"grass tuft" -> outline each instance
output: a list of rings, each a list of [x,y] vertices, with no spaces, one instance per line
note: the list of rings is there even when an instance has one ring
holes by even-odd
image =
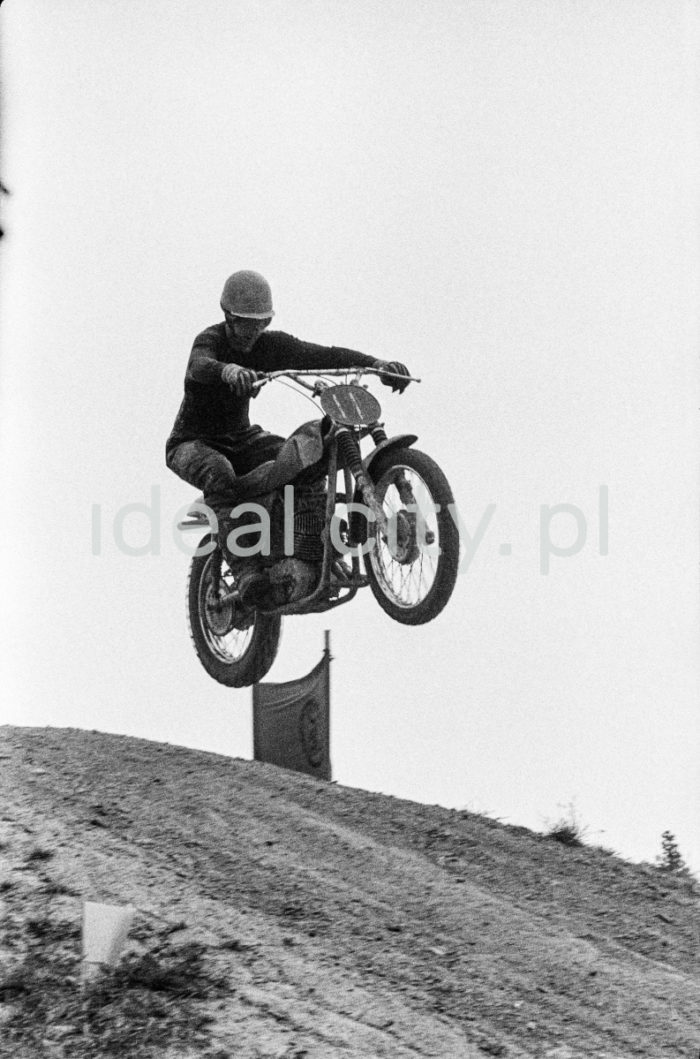
[[[201,1002],[230,995],[229,981],[213,973],[207,965],[206,950],[203,945],[191,944],[178,948],[166,947],[156,955],[126,956],[114,971],[106,971],[85,989],[80,989],[80,962],[76,954],[51,953],[50,946],[31,953],[0,982],[0,999],[10,1003],[3,1029],[4,1039],[18,1051],[22,1048],[36,1055],[44,1054],[45,1042],[60,1039],[71,1059],[92,1059],[96,1056],[127,1056],[131,1059],[150,1059],[155,1050],[176,1046],[193,1048],[201,1054],[209,1043],[211,1018],[202,1008]],[[42,939],[48,938],[48,926],[37,919],[36,924]]]
[[[544,833],[545,837],[566,846],[575,848],[584,846],[584,840],[588,832],[588,828],[582,824],[572,803],[568,806],[566,814],[553,823]]]
[[[546,837],[567,846],[574,847],[581,847],[584,843],[579,831],[572,825],[561,820],[546,832]]]

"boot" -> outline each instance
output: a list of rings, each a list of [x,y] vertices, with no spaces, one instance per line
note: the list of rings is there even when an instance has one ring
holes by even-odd
[[[250,557],[246,558],[227,559],[229,566],[234,577],[236,587],[242,602],[245,606],[252,607],[258,604],[262,603],[270,587],[269,580],[264,573],[257,557]]]
[[[218,542],[219,546],[233,577],[242,602],[249,606],[254,605],[256,598],[261,596],[263,587],[268,586],[268,581],[262,572],[261,556],[257,555],[247,556],[242,556],[231,551],[228,546],[228,535],[237,524],[230,516],[217,513],[219,522]],[[255,535],[243,536],[238,543],[243,547],[249,547],[255,544]]]

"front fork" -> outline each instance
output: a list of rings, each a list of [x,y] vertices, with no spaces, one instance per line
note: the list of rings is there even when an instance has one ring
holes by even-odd
[[[358,441],[354,434],[346,427],[340,427],[337,433],[338,450],[341,463],[352,475],[367,507],[372,511],[380,534],[386,539],[388,533],[388,523],[382,505],[377,499],[373,484],[363,465]]]
[[[339,427],[337,434],[338,449],[341,464],[352,473],[365,503],[373,513],[379,533],[386,540],[389,534],[388,521],[381,502],[377,498],[374,485],[362,462],[358,438],[346,427]],[[392,478],[392,483],[397,490],[402,505],[407,506],[416,504],[413,491],[402,470],[397,468]],[[387,442],[388,438],[382,426],[376,425],[371,430],[371,435],[377,447]],[[345,490],[349,496],[349,490]]]

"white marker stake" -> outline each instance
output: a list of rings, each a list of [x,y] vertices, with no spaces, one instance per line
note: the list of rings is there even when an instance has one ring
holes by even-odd
[[[98,973],[101,967],[114,967],[118,962],[121,951],[128,935],[135,912],[132,906],[116,906],[85,901],[83,905],[83,975],[85,979],[92,979]]]

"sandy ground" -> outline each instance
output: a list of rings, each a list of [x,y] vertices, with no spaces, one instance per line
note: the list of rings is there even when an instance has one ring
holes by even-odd
[[[0,955],[0,1055],[21,1059],[121,1054],[178,1057],[310,1059],[429,1056],[475,1059],[485,1056],[614,1059],[700,1056],[700,919],[696,885],[594,848],[571,848],[521,828],[505,826],[481,816],[418,804],[330,784],[270,766],[130,738],[76,730],[1,728],[0,891],[4,935]],[[126,956],[165,961],[197,945],[215,986],[153,1010],[163,1040],[150,1046],[146,1029],[132,1045],[112,1043],[84,1025],[86,1002],[78,1009],[81,911],[84,899],[137,907]],[[61,966],[54,1007],[34,997],[28,967],[40,977]],[[116,999],[109,1010],[127,1042],[129,1013]],[[167,1035],[171,1019],[180,1020],[173,1038]]]

